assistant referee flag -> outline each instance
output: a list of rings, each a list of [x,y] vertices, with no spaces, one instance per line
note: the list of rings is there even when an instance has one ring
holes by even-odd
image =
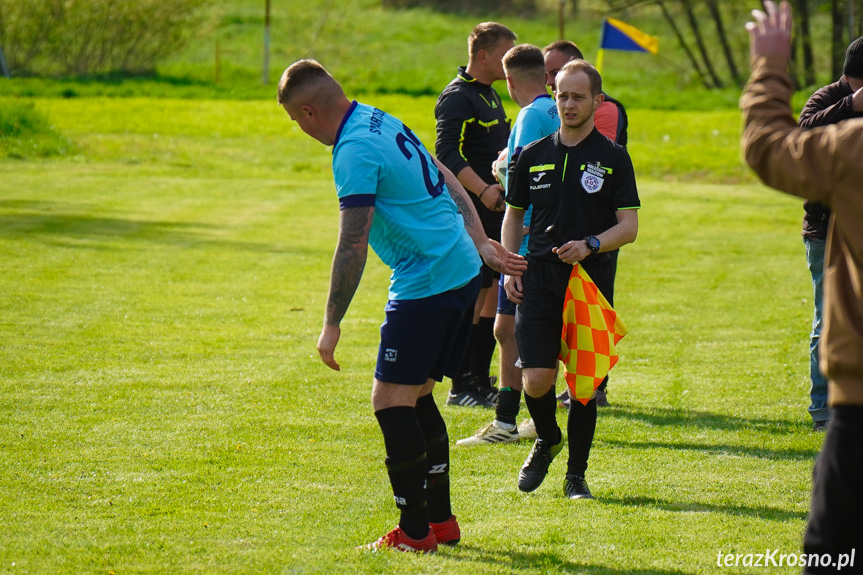
[[[617,363],[616,344],[628,333],[625,325],[581,265],[575,264],[573,268],[565,296],[563,312],[563,324],[559,357],[564,364],[566,381],[571,392],[577,400],[586,405],[611,368]]]

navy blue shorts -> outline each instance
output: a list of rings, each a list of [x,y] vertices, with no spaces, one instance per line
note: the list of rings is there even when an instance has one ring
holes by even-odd
[[[508,299],[508,297],[504,288],[504,282],[505,276],[502,275],[499,280],[498,285],[498,299],[497,314],[514,316],[516,312],[517,304]]]
[[[441,381],[444,376],[457,376],[470,334],[474,305],[480,288],[480,276],[478,275],[465,286],[430,297],[412,300],[390,300],[385,307],[386,318],[381,327],[381,339],[374,378],[384,382],[407,385],[423,385],[430,379]]]

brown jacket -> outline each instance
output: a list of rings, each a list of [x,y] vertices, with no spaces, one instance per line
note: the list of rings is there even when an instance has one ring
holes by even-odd
[[[829,229],[824,275],[824,326],[821,336],[821,367],[829,381],[829,401],[831,405],[863,405],[863,119],[852,119],[841,123],[803,131],[796,127],[789,103],[793,88],[787,70],[787,60],[780,55],[761,56],[753,61],[750,81],[740,101],[745,123],[742,145],[746,161],[767,185],[790,194],[829,205],[835,215]]]

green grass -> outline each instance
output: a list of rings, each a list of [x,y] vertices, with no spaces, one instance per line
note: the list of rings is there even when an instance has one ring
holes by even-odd
[[[811,467],[823,437],[809,432],[806,404],[811,291],[799,234],[800,204],[756,185],[737,165],[737,114],[690,115],[635,111],[632,147],[643,205],[639,240],[622,253],[615,301],[631,332],[620,345],[621,361],[612,374],[611,408],[601,411],[588,477],[598,501],[574,503],[560,497],[564,460],[555,463],[546,485],[530,496],[515,490],[515,475],[530,447],[526,444],[452,450],[453,505],[464,530],[463,544],[430,557],[362,553],[352,549],[381,535],[397,518],[383,468],[383,446],[368,397],[389,272],[373,257],[345,322],[337,356],[344,371],[332,373],[318,361],[313,345],[319,332],[338,217],[327,149],[301,135],[274,102],[85,98],[35,100],[35,110],[76,146],[76,154],[64,159],[0,159],[0,414],[0,506],[4,511],[0,573],[246,573],[400,572],[413,573],[735,573],[716,566],[717,553],[799,552],[808,508]],[[370,101],[400,115],[427,142],[432,142],[431,97],[376,96]],[[452,443],[488,421],[490,412],[444,407]],[[446,385],[434,392],[441,405]]]
[[[22,158],[29,157],[40,157],[63,156],[71,153],[75,150],[70,144],[50,123],[46,117],[35,109],[33,102],[0,98],[0,157]]]
[[[102,98],[53,99],[11,98],[11,102],[35,103],[35,111],[49,118],[56,129],[74,142],[77,161],[83,163],[134,164],[156,173],[181,177],[196,175],[234,178],[240,175],[268,178],[289,172],[308,177],[328,174],[331,156],[327,149],[303,138],[299,129],[275,102],[131,98]],[[740,113],[730,110],[703,112],[646,110],[630,110],[630,149],[637,172],[641,177],[668,181],[691,180],[731,183],[754,181],[754,177],[742,165],[739,158]],[[408,124],[431,149],[434,144],[434,97],[411,98],[399,95],[365,95],[358,98],[390,112]],[[509,102],[507,108],[510,119],[516,118],[517,108]]]

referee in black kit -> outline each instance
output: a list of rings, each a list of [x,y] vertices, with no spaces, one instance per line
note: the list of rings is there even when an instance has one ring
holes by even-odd
[[[524,380],[525,401],[539,436],[519,474],[518,488],[528,493],[538,488],[546,476],[551,461],[563,449],[563,436],[555,418],[557,403],[554,387],[563,320],[564,299],[573,264],[581,263],[608,301],[613,304],[613,260],[608,253],[634,241],[638,230],[638,209],[640,205],[632,163],[626,149],[599,133],[594,124],[594,113],[603,101],[600,75],[594,67],[583,60],[574,60],[566,64],[557,75],[557,106],[562,126],[558,131],[525,147],[508,182],[507,207],[503,225],[503,244],[510,250],[517,249],[521,241],[524,210],[533,205],[528,252],[528,268],[522,277],[506,277],[505,287],[509,298],[519,304],[516,315],[516,334]],[[588,458],[596,426],[597,413],[595,396],[586,404],[572,399],[567,424],[570,452],[564,487],[565,496],[573,499],[592,498],[585,479]]]

